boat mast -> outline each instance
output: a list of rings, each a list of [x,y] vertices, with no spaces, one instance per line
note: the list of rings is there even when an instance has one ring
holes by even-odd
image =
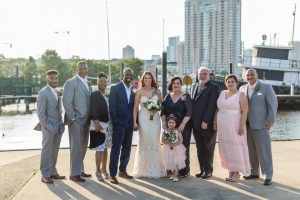
[[[294,43],[294,34],[295,26],[295,22],[296,8],[296,4],[294,4],[294,8],[293,17],[293,25],[292,38],[292,48],[294,46],[293,41]]]
[[[108,9],[108,3],[106,0],[106,9],[107,25],[107,35],[108,49],[107,48],[108,52],[108,61],[109,73],[108,71],[109,77],[109,85],[111,85],[111,64],[110,49],[110,43],[109,28],[109,24]]]

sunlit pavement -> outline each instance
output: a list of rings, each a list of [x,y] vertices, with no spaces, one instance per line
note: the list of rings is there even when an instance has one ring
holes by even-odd
[[[130,180],[119,178],[120,185],[113,185],[108,181],[98,182],[94,174],[95,170],[94,165],[94,151],[88,151],[85,160],[86,172],[91,173],[93,177],[87,179],[86,183],[78,183],[68,180],[70,179],[55,181],[54,185],[46,185],[40,181],[41,175],[38,170],[39,166],[39,151],[0,152],[0,157],[4,160],[0,169],[2,175],[0,176],[1,184],[0,191],[2,194],[5,185],[14,184],[13,180],[18,180],[16,176],[23,171],[32,175],[28,178],[24,177],[24,183],[19,187],[22,189],[15,191],[15,195],[13,199],[31,200],[41,199],[45,200],[50,199],[116,199],[221,199],[300,199],[300,141],[280,141],[272,143],[274,166],[274,173],[273,184],[270,186],[263,186],[263,178],[255,180],[245,180],[241,179],[238,183],[230,183],[223,180],[227,175],[227,171],[220,167],[218,147],[216,146],[214,165],[214,177],[208,180],[199,179],[194,176],[198,171],[198,165],[195,145],[191,145],[191,176],[179,179],[177,183],[172,182],[167,178],[153,179],[145,178],[141,178]],[[69,149],[62,149],[59,154],[58,167],[59,174],[68,176],[69,164]],[[136,148],[132,146],[131,159],[128,168],[129,175],[133,168],[134,157]],[[28,166],[36,170],[33,172],[21,167],[29,168]],[[18,168],[18,172],[12,173],[13,167]],[[12,164],[20,162],[18,166]],[[33,163],[26,165],[27,161]]]

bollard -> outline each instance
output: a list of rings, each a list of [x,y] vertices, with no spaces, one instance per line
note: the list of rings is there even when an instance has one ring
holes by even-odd
[[[293,96],[294,94],[295,84],[291,84],[290,89],[290,95]]]
[[[26,113],[29,113],[29,100],[25,100],[26,108]]]

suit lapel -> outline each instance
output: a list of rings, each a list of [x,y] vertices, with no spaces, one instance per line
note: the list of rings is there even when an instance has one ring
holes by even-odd
[[[204,87],[206,87],[206,89],[204,88],[201,90],[199,94],[197,94],[196,99],[194,100],[196,100],[208,89],[209,85],[209,80],[207,83],[206,82]],[[198,90],[199,85],[198,83],[196,91]],[[200,89],[200,88],[199,87],[199,89]]]
[[[90,93],[82,81],[77,77],[76,78],[76,79],[78,83],[83,90],[88,97],[90,94]]]
[[[196,92],[197,90],[197,86],[198,88],[197,84],[195,84],[193,85],[192,94],[192,98],[195,99]]]
[[[124,97],[127,103],[129,104],[127,96],[126,89],[123,82],[120,82],[120,86],[121,88],[122,94]]]
[[[52,91],[50,87],[51,86],[47,86],[47,89],[50,95],[54,102],[57,106],[58,108],[58,103],[59,103]]]

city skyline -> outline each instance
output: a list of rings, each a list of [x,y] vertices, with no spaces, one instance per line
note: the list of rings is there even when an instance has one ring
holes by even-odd
[[[36,58],[40,56],[47,49],[55,49],[61,57],[66,58],[72,55],[79,55],[80,57],[98,59],[107,59],[107,41],[105,1],[93,0],[82,1],[78,0],[73,1],[69,0],[61,1],[55,0],[49,1],[27,0],[29,1],[7,0],[2,1],[2,10],[0,13],[2,27],[0,33],[0,54],[3,54],[7,57],[25,57],[32,56]],[[111,58],[122,58],[122,48],[128,44],[134,47],[136,57],[143,59],[148,59],[154,54],[161,54],[164,46],[167,46],[168,37],[179,36],[183,41],[184,35],[184,0],[145,1],[131,0],[124,1],[118,0],[108,0],[111,52]],[[242,0],[242,40],[247,48],[255,44],[261,44],[261,34],[265,34],[268,36],[267,45],[274,34],[277,33],[277,43],[285,45],[291,40],[292,30],[294,3],[300,4],[300,0],[279,0],[275,1],[267,0],[262,1],[256,0]],[[295,40],[300,40],[300,27],[296,25],[300,20],[300,15],[297,13],[296,18]],[[165,19],[165,44],[163,45],[163,19]],[[12,49],[8,44],[12,42]]]

